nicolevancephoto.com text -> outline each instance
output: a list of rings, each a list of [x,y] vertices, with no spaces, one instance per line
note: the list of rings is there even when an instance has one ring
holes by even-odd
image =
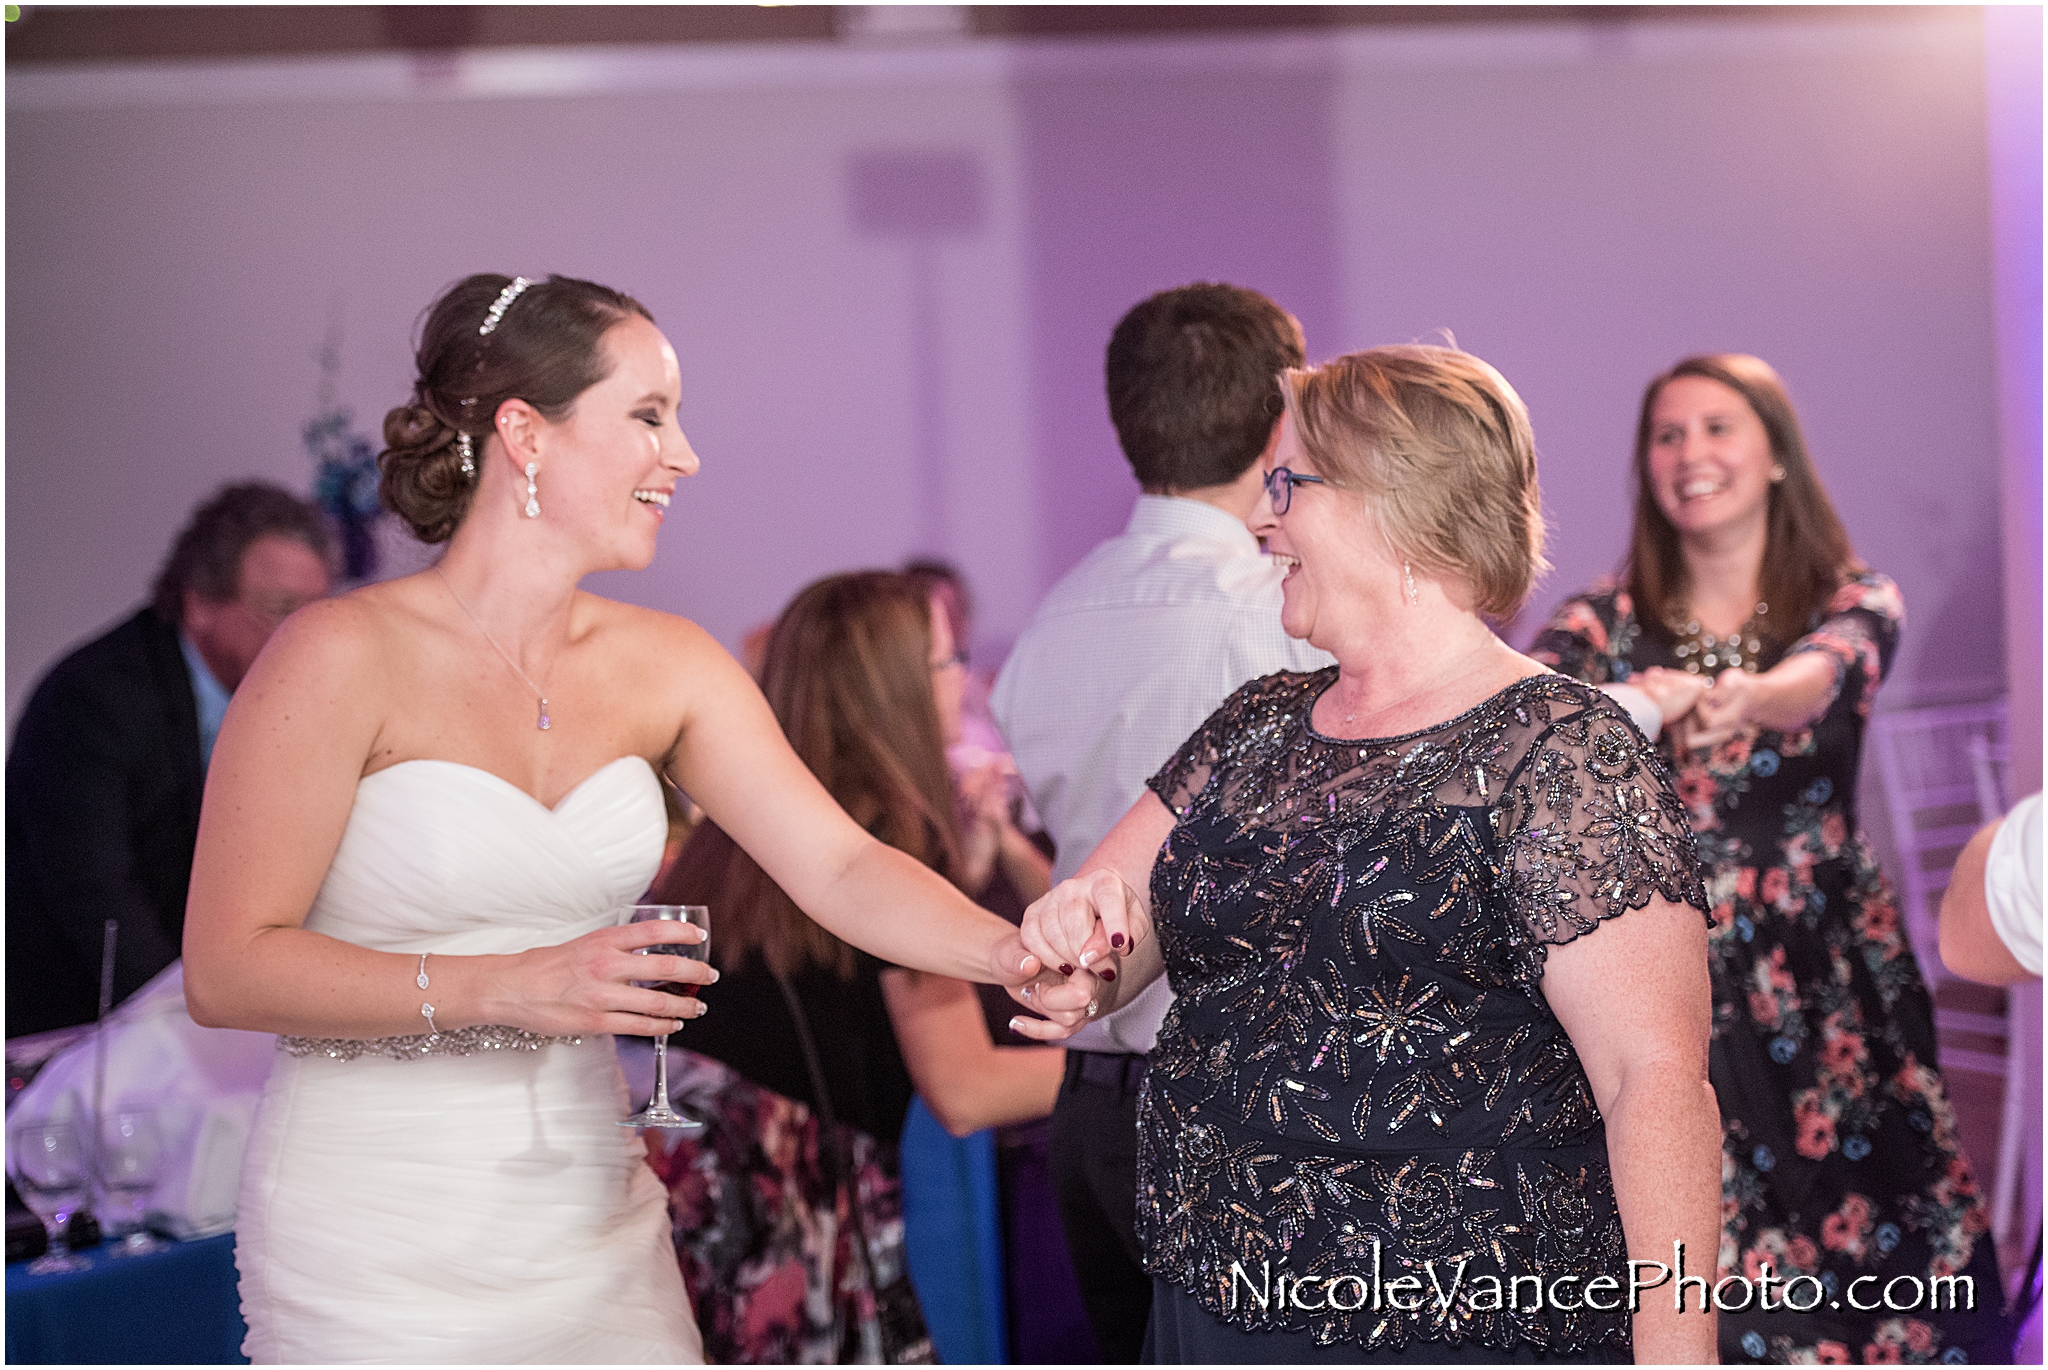
[[[1676,1310],[1739,1312],[1754,1306],[1763,1311],[1811,1312],[1822,1307],[1896,1313],[1976,1309],[1976,1284],[1970,1275],[1857,1277],[1837,1291],[1811,1273],[1782,1278],[1765,1262],[1754,1278],[1733,1274],[1715,1281],[1686,1271],[1683,1241],[1673,1242],[1673,1262],[1629,1260],[1626,1275],[1567,1273],[1553,1277],[1472,1272],[1473,1257],[1421,1262],[1423,1273],[1386,1277],[1380,1241],[1374,1240],[1369,1271],[1298,1276],[1267,1259],[1248,1272],[1241,1261],[1231,1262],[1230,1306],[1235,1311],[1245,1299],[1262,1312],[1327,1312],[1448,1310],[1461,1301],[1468,1312],[1639,1311],[1645,1294],[1670,1285]]]

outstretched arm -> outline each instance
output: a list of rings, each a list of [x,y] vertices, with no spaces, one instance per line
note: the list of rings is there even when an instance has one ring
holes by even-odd
[[[977,995],[964,981],[892,968],[881,973],[881,988],[895,1036],[914,1085],[940,1124],[952,1135],[962,1137],[985,1128],[1018,1124],[1051,1113],[1063,1073],[1064,1050],[1046,1047],[995,1046]]]
[[[1682,746],[1696,749],[1717,746],[1747,726],[1794,732],[1821,717],[1836,696],[1839,681],[1834,663],[1817,653],[1803,653],[1788,657],[1769,671],[1754,676],[1739,670],[1725,671],[1699,696],[1679,741]]]
[[[698,628],[680,623],[688,639],[682,668],[689,672],[693,690],[669,767],[677,782],[811,918],[841,939],[893,964],[959,979],[1018,985],[1039,970],[1009,923],[977,905],[913,858],[874,839],[850,819],[793,752],[757,686],[736,661]]]
[[[1905,612],[1895,584],[1881,574],[1866,571],[1846,581],[1833,595],[1819,624],[1789,647],[1779,665],[1754,677],[1740,671],[1724,671],[1700,700],[1680,745],[1696,748],[1716,746],[1746,726],[1793,732],[1814,723],[1845,693],[1862,716],[1870,716],[1874,694],[1891,666]]]

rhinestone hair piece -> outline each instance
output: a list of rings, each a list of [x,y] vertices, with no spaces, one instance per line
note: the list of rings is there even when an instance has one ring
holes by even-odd
[[[453,1031],[372,1039],[329,1039],[281,1036],[278,1045],[285,1054],[300,1058],[319,1056],[347,1062],[369,1056],[403,1060],[440,1056],[468,1056],[488,1052],[515,1050],[535,1051],[552,1044],[581,1045],[583,1036],[552,1037],[501,1025],[482,1025]]]
[[[517,297],[534,283],[523,277],[515,277],[509,285],[502,290],[488,312],[486,318],[478,330],[479,336],[488,336],[497,328],[507,310]]]

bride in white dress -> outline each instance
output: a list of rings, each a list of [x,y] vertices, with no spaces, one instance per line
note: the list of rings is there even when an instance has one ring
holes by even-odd
[[[477,275],[450,287],[423,324],[414,401],[387,418],[383,496],[429,542],[449,542],[437,568],[304,608],[279,629],[236,694],[212,756],[184,940],[187,1003],[199,1023],[281,1033],[280,1053],[247,1151],[236,1241],[250,1356],[260,1362],[677,1362],[702,1356],[668,1231],[664,1192],[646,1166],[608,1034],[660,1034],[707,1010],[702,1003],[632,986],[631,979],[710,982],[708,965],[632,952],[678,935],[674,925],[614,925],[654,876],[665,834],[659,775],[671,776],[821,924],[886,961],[962,978],[1018,983],[1034,971],[1011,927],[851,823],[795,757],[745,670],[694,624],[580,592],[589,572],[647,566],[676,482],[699,465],[676,421],[681,388],[675,353],[637,302],[590,282]]]

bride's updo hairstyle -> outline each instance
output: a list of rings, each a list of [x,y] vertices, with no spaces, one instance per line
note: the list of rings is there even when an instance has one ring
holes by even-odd
[[[426,543],[446,542],[462,521],[472,500],[486,440],[493,434],[497,410],[506,399],[522,399],[551,421],[561,419],[582,392],[605,378],[610,369],[599,342],[607,331],[634,314],[653,322],[650,311],[627,295],[585,280],[556,276],[522,285],[505,275],[476,273],[451,286],[426,312],[416,348],[416,379],[410,403],[390,410],[383,425],[386,448],[378,457],[380,499]],[[468,435],[471,470],[466,472],[462,435]]]

